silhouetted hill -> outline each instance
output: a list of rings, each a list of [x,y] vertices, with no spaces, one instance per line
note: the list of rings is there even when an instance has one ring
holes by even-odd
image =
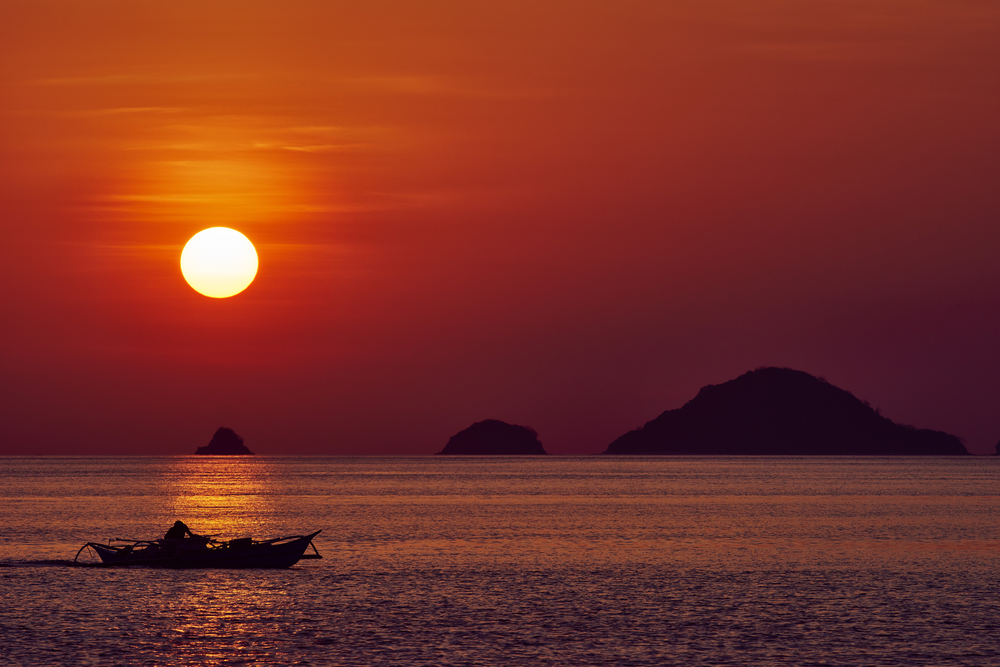
[[[545,455],[546,453],[534,430],[523,426],[512,425],[498,420],[489,419],[477,423],[451,437],[442,451],[437,454],[444,455]]]
[[[669,410],[640,428],[627,433],[611,443],[604,454],[776,455],[969,455],[960,438],[946,433],[896,424],[848,392],[804,372],[783,368],[761,368],[722,384],[703,387],[696,397],[679,409]]]
[[[230,428],[220,427],[215,433],[212,439],[208,445],[197,449],[195,455],[253,455],[252,451],[245,447],[243,438],[237,434]]]

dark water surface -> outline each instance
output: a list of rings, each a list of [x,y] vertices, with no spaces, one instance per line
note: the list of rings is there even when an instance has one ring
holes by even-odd
[[[0,664],[599,665],[997,665],[1000,658],[1000,460],[989,458],[395,458],[0,458]],[[315,542],[326,558],[278,571],[170,570],[77,568],[66,566],[86,540],[158,537],[178,517],[200,533],[264,538],[324,529]]]

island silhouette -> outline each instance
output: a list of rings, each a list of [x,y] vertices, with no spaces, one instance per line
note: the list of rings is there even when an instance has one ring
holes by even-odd
[[[802,371],[764,366],[724,383],[703,387],[694,398],[679,409],[668,410],[642,427],[626,433],[610,444],[604,454],[622,455],[675,454],[698,455],[969,455],[960,438],[943,432],[897,424],[849,392]]]
[[[439,455],[543,455],[547,454],[533,429],[528,427],[509,424],[499,420],[488,419],[476,423],[451,437]]]
[[[245,446],[243,438],[237,434],[232,429],[225,427],[219,427],[215,433],[207,446],[197,448],[195,455],[252,455],[255,454]]]

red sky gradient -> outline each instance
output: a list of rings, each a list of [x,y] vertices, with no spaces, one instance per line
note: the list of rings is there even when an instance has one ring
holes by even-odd
[[[550,453],[589,453],[713,384],[763,365],[789,366],[819,375],[871,402],[895,421],[954,432],[975,452],[990,453],[1000,436],[1000,8],[996,0],[772,0],[449,2],[8,0],[0,6],[0,454],[190,454],[221,425],[233,427],[258,454],[430,454],[472,422],[492,417],[535,427]],[[181,248],[193,233],[214,225],[234,226],[257,245],[261,269],[248,291],[229,300],[209,300],[188,287],[178,269]]]

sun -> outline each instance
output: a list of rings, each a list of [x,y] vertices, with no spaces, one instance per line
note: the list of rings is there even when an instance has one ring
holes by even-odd
[[[258,257],[253,245],[247,237],[235,230],[223,227],[214,227],[198,232],[188,241],[182,252],[180,261],[182,274],[192,288],[203,295],[214,298],[224,298],[233,296],[245,290],[255,278],[258,268]]]

